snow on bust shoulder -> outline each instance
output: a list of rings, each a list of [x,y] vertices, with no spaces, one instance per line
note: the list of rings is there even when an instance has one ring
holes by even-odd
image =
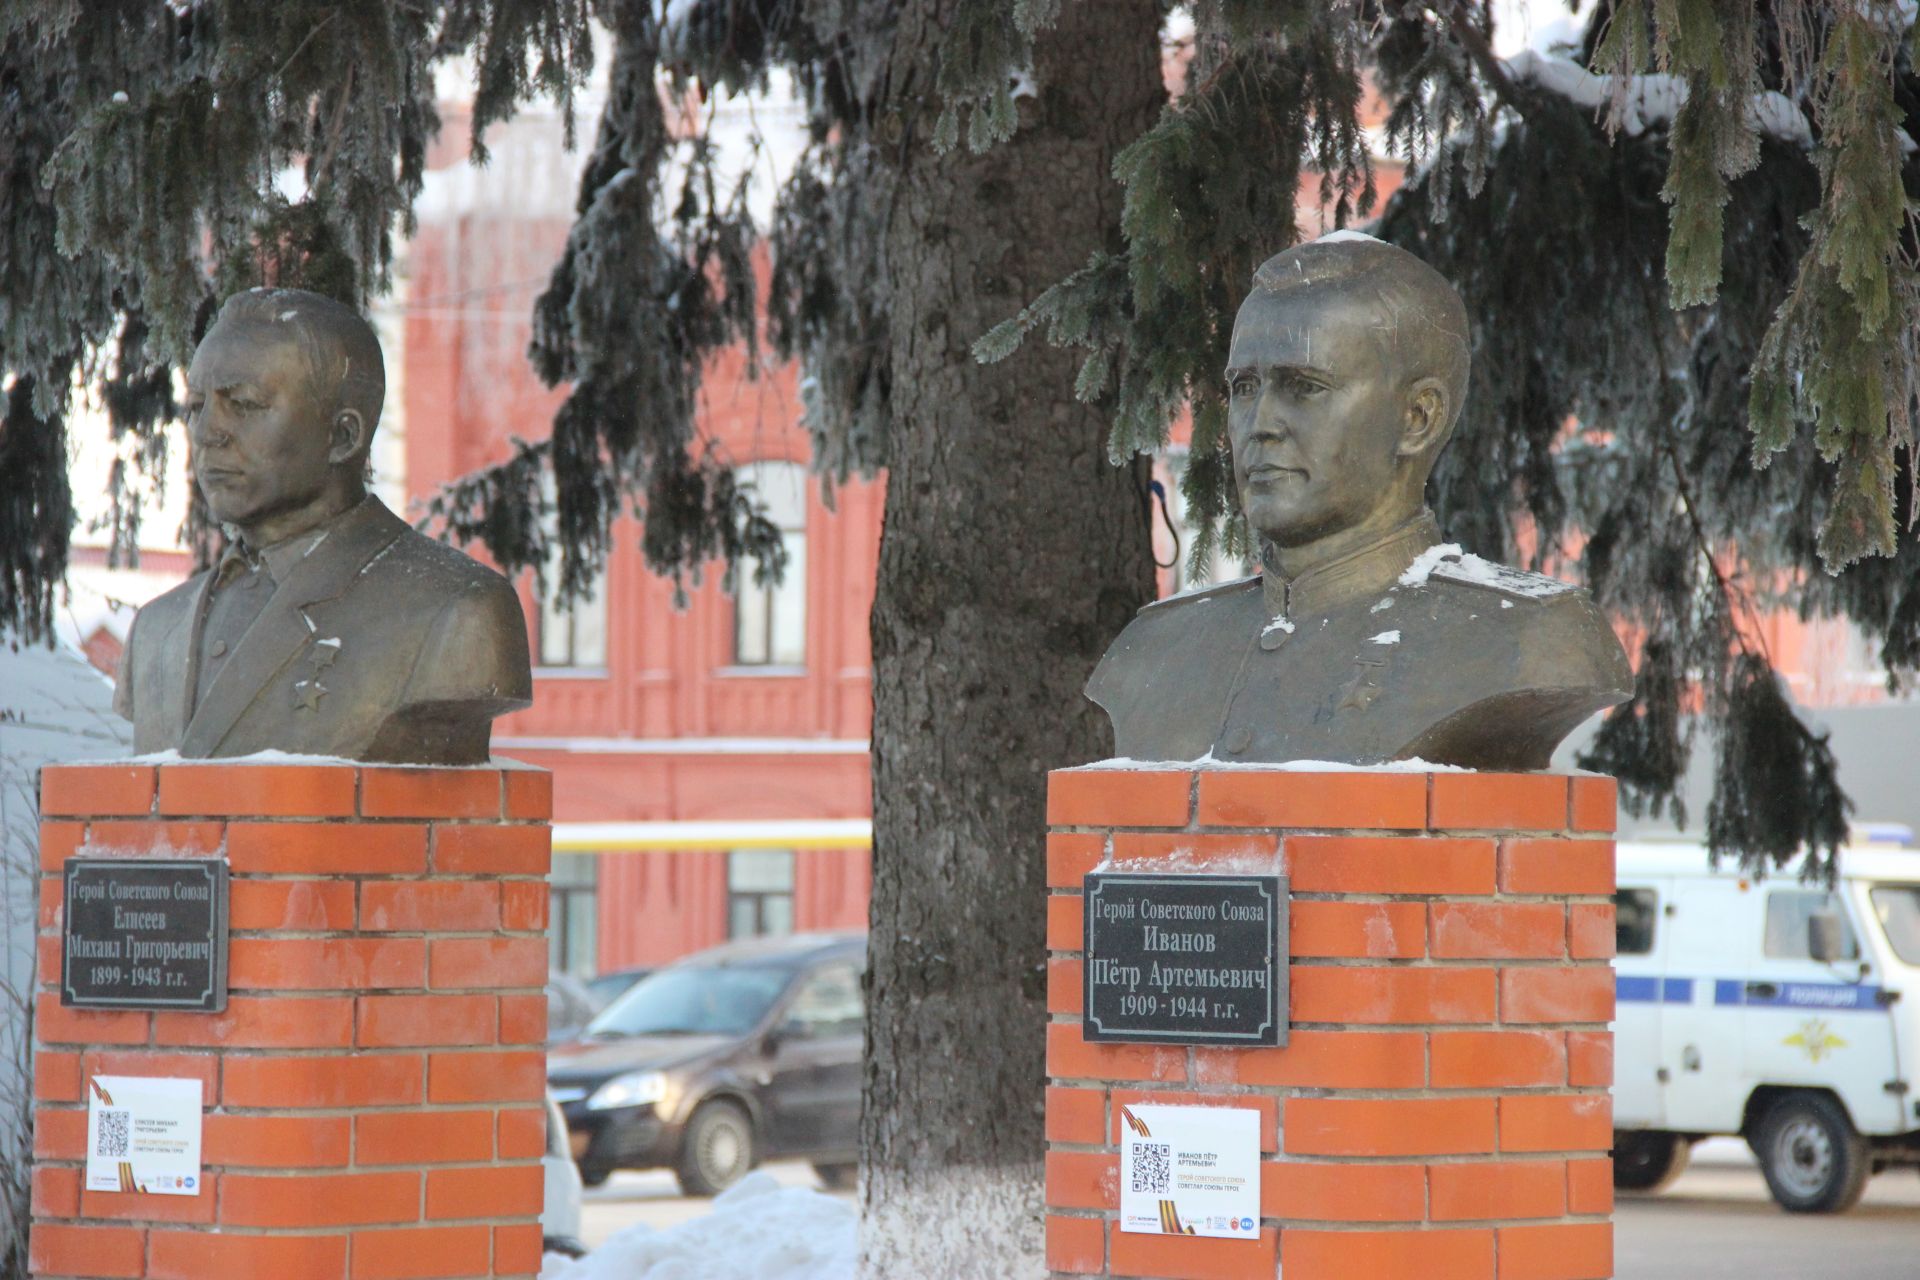
[[[1459,544],[1445,543],[1432,546],[1420,554],[1398,580],[1400,587],[1423,587],[1435,575],[1447,581],[1485,586],[1512,595],[1536,599],[1546,599],[1575,590],[1573,585],[1552,578],[1503,565],[1463,551]]]
[[[857,1213],[850,1203],[805,1187],[782,1187],[770,1173],[756,1170],[715,1199],[711,1213],[662,1229],[639,1224],[619,1232],[586,1257],[572,1261],[548,1254],[539,1280],[855,1280],[858,1266]]]

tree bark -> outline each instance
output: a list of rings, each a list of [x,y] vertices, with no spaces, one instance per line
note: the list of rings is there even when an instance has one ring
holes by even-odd
[[[890,230],[892,413],[885,519],[873,616],[875,861],[871,916],[868,1046],[862,1128],[863,1273],[872,1280],[1003,1280],[1041,1274],[1045,1001],[1044,870],[1046,771],[1109,755],[1110,729],[1081,689],[1100,653],[1154,590],[1144,462],[1116,468],[1106,458],[1106,417],[1072,397],[1078,357],[1033,340],[1001,365],[976,365],[970,343],[1101,248],[1118,248],[1121,190],[1110,174],[1114,154],[1149,124],[1165,97],[1159,70],[1159,6],[1146,0],[1070,0],[1036,52],[1037,98],[1023,99],[1017,135],[981,156],[932,150],[931,67],[956,0],[913,0],[897,13],[889,97],[913,130],[901,150]]]

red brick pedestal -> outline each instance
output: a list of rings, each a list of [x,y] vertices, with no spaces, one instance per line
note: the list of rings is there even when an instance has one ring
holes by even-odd
[[[52,766],[43,772],[31,1264],[35,1277],[150,1277],[156,1280],[366,1280],[532,1276],[540,1270],[547,900],[551,779],[524,768],[423,769],[325,764],[192,763]],[[229,994],[225,1013],[73,1011],[58,1003],[63,862],[90,856],[221,857],[231,864]],[[197,1077],[204,1082],[204,1189],[197,1197],[83,1192],[87,1078],[93,1074]]]
[[[1092,768],[1054,772],[1050,779],[1047,1259],[1054,1276],[1161,1277],[1167,1280],[1316,1280],[1601,1280],[1612,1275],[1610,1117],[1615,787],[1610,779],[1558,775],[1213,769],[1146,772]],[[1285,1048],[1244,1049],[1086,1043],[1082,1036],[1082,875],[1093,870],[1283,872],[1291,878],[1291,1032]],[[1263,1118],[1262,1223],[1259,1242],[1122,1233],[1117,1227],[1120,1107],[1131,1102],[1210,1103],[1259,1109]]]

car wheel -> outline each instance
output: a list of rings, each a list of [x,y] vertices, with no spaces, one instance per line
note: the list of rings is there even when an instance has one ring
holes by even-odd
[[[716,1101],[702,1104],[688,1124],[676,1175],[684,1195],[705,1197],[715,1195],[740,1179],[754,1164],[754,1142],[751,1122],[746,1113],[734,1103]]]
[[[1617,1189],[1652,1193],[1665,1189],[1684,1171],[1690,1160],[1691,1144],[1680,1135],[1661,1131],[1637,1131],[1633,1132],[1616,1132],[1613,1154],[1613,1183]]]
[[[826,1189],[837,1191],[851,1191],[857,1186],[858,1165],[853,1163],[824,1164],[816,1162],[812,1167]]]
[[[1845,1212],[1861,1199],[1870,1169],[1869,1144],[1854,1129],[1841,1105],[1824,1094],[1807,1092],[1790,1094],[1767,1111],[1757,1126],[1753,1146],[1775,1202],[1790,1212],[1821,1213]]]

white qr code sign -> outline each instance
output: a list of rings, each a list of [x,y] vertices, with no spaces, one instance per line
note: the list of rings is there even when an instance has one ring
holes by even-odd
[[[1121,1106],[1121,1229],[1128,1232],[1255,1240],[1259,1234],[1259,1172],[1260,1116],[1257,1110],[1225,1107],[1128,1104]]]
[[[86,1190],[97,1191],[195,1196],[203,1190],[201,1159],[203,1088],[199,1078],[157,1078],[93,1075],[87,1081],[88,1108]]]

